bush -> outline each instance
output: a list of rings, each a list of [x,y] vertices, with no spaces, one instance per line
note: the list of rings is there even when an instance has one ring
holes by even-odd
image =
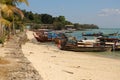
[[[5,36],[1,36],[0,39],[0,43],[3,44],[4,44],[6,37]]]

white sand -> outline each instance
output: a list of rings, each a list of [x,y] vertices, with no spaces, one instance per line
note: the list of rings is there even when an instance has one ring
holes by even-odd
[[[33,36],[33,32],[29,31],[28,30],[27,34],[30,41],[26,43],[26,44],[22,46],[22,49],[26,57],[32,62],[33,66],[37,69],[39,73],[43,78],[45,80],[119,80],[120,78],[120,60],[116,59],[107,58],[90,55],[81,52],[77,52],[63,51],[59,50],[58,48],[53,45],[50,44],[46,45],[45,43],[41,43],[37,42],[36,41]]]

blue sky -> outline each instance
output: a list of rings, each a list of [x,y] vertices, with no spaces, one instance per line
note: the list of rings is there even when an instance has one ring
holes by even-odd
[[[24,5],[26,4],[21,4],[18,6],[22,9],[25,9],[29,11],[31,11],[35,13],[39,13],[41,14],[45,13],[49,14],[53,16],[58,16],[62,15],[66,17],[67,20],[73,22],[73,23],[88,24],[95,24],[102,28],[104,27],[109,28],[120,28],[120,0],[28,0],[29,2],[29,6]]]

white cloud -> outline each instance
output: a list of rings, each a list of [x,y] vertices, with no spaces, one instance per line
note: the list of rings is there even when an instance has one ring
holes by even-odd
[[[116,15],[120,15],[120,9],[116,9],[110,8],[112,9],[107,8],[106,9],[102,9],[98,14],[98,16],[105,16]]]

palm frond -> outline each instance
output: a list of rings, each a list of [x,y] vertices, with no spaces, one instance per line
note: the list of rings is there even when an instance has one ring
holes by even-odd
[[[25,3],[28,7],[29,4],[27,0],[9,0],[9,2],[13,2],[11,3],[16,5],[20,3]]]
[[[2,10],[7,16],[11,16],[15,14],[13,13],[16,13],[20,15],[23,20],[24,15],[22,11],[18,8],[15,6],[8,5],[4,4],[3,6],[2,4]]]
[[[2,13],[3,11],[6,15],[7,13],[7,16],[9,16],[13,15],[13,10],[12,12],[11,6],[9,6],[5,4],[3,4],[1,8],[2,8]]]
[[[4,25],[9,26],[11,25],[9,21],[3,18],[0,18],[0,23]]]
[[[22,11],[18,8],[14,6],[13,8],[12,6],[12,10],[16,13],[20,15],[23,20],[24,16],[24,15]]]
[[[28,7],[29,4],[27,0],[16,0],[19,2],[23,3],[24,2]]]

